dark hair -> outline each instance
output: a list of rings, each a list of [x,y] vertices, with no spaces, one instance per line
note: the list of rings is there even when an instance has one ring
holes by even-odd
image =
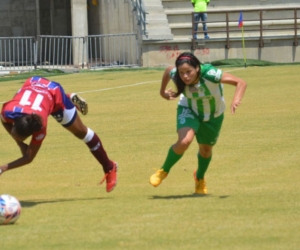
[[[185,63],[186,63],[195,68],[197,68],[198,65],[199,67],[198,78],[200,75],[201,67],[201,63],[196,56],[189,52],[185,52],[181,54],[180,54],[176,60],[175,65],[177,69],[174,79],[174,83],[176,84],[177,90],[176,96],[178,96],[183,92],[186,85],[185,84],[180,77],[178,67]]]
[[[18,117],[14,120],[14,126],[17,133],[19,135],[23,137],[27,137],[31,135],[32,135],[33,132],[38,131],[42,128],[43,124],[42,123],[42,117],[36,114],[25,114],[25,115]]]

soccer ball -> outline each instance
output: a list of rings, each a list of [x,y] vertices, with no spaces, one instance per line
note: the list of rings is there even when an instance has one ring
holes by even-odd
[[[4,194],[0,196],[0,225],[4,225],[11,224],[15,223],[19,217],[21,212],[21,207],[20,203],[16,198],[12,196],[7,194]]]

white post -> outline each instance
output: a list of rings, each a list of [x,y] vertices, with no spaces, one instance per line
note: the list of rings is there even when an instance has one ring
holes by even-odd
[[[75,37],[86,37],[88,34],[88,27],[87,6],[87,1],[85,0],[71,0],[71,16],[72,24],[71,22],[72,30],[72,36]],[[73,61],[74,65],[79,66],[84,65],[84,67],[87,63],[86,42],[85,44],[82,38],[80,43],[76,42],[73,42]],[[82,52],[84,52],[84,58],[82,58]],[[79,39],[74,39],[77,40]]]

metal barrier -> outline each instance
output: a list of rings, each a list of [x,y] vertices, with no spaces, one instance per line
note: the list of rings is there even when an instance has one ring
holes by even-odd
[[[0,37],[0,71],[6,71],[33,70],[35,67],[34,61],[36,53],[35,54],[36,48],[36,41],[35,37]]]
[[[38,36],[37,42],[38,40],[37,55],[38,55],[37,62],[37,66],[40,68],[82,68],[86,65],[86,61],[85,56],[86,55],[85,38],[83,37],[59,36]]]
[[[105,67],[132,66],[138,66],[138,51],[139,53],[138,39],[136,34],[120,34],[116,35],[112,34],[110,35],[96,35],[87,37],[88,51],[88,68],[92,69]]]
[[[147,36],[148,34],[147,30],[145,29],[147,28],[146,23],[147,25],[146,18],[146,14],[150,14],[145,11],[145,8],[143,0],[131,0],[131,1],[133,8],[133,12],[136,12],[137,23],[140,28],[140,34],[143,35]]]
[[[34,70],[39,68],[54,69],[92,69],[118,67],[124,66],[125,67],[139,66],[139,47],[136,33],[127,33],[129,34],[99,35],[83,37],[61,36],[52,36],[24,37],[10,37],[0,38],[0,71],[5,71],[9,72],[16,71],[23,71]]]

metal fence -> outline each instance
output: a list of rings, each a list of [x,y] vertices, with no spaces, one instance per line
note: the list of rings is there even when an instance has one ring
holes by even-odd
[[[0,38],[0,70],[11,70],[9,69],[19,70],[23,69],[24,70],[34,69],[34,63],[36,52],[36,39],[33,37],[7,37],[5,38]]]
[[[137,66],[139,61],[138,56],[138,39],[136,34],[120,34],[116,35],[112,34],[113,35],[101,35],[89,36],[87,37],[88,59],[88,67],[92,69],[93,68],[105,67],[128,66]]]
[[[150,14],[146,12],[145,9],[144,1],[142,0],[131,0],[131,1],[133,8],[133,12],[135,12],[136,13],[137,23],[140,28],[140,34],[143,35],[147,36],[148,33],[146,29],[147,28],[146,15],[146,14]]]
[[[36,64],[38,68],[86,68],[86,58],[85,37],[58,36],[39,36],[37,39],[37,59]]]
[[[118,67],[127,67],[140,66],[139,57],[139,46],[136,34],[129,33],[127,34],[119,34],[99,35],[82,37],[62,36],[48,36],[26,37],[0,37],[0,71],[23,71],[34,70],[40,68],[63,69],[92,69]]]

